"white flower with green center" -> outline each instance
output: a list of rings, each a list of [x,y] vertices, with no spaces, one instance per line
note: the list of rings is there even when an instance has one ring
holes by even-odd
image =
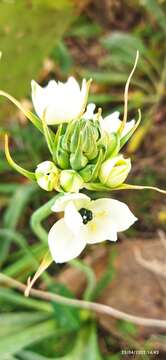
[[[52,211],[57,212],[64,212],[64,217],[57,221],[52,227],[49,232],[48,241],[49,247],[52,257],[56,263],[61,263],[69,261],[78,256],[83,250],[87,244],[92,244],[99,243],[106,240],[115,241],[117,240],[117,233],[128,229],[137,219],[132,213],[126,204],[117,200],[106,198],[96,200],[92,200],[87,196],[81,193],[76,194],[67,194],[58,198],[52,208]]]
[[[88,82],[83,78],[81,89],[74,77],[69,77],[66,83],[58,82],[51,80],[45,88],[41,87],[33,79],[31,83],[32,89],[32,99],[35,110],[40,119],[44,117],[47,124],[52,125],[71,121],[81,116],[85,109],[86,105],[90,82]]]

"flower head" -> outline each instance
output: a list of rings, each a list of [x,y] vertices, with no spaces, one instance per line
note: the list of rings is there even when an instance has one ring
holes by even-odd
[[[129,209],[127,205],[117,200],[106,198],[99,199],[93,201],[87,196],[81,193],[76,194],[67,194],[58,198],[52,208],[53,211],[57,212],[64,211],[64,217],[57,221],[52,227],[49,233],[48,239],[49,247],[52,257],[57,263],[62,263],[70,260],[78,256],[83,250],[87,244],[95,244],[106,240],[115,241],[117,240],[117,232],[124,231],[128,229],[137,219]]]
[[[89,87],[89,83],[83,78],[81,90],[78,83],[74,77],[69,77],[66,83],[58,82],[51,80],[46,87],[43,88],[39,85],[38,85],[33,79],[31,83],[32,87],[32,99],[35,110],[40,119],[44,117],[47,124],[52,125],[61,123],[68,122],[79,117],[83,113],[86,106],[87,98]]]

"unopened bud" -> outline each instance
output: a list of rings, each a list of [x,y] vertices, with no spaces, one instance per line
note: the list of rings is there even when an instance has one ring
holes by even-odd
[[[58,166],[62,169],[66,169],[70,167],[69,157],[69,153],[65,150],[63,149],[62,144],[63,140],[63,136],[60,136],[56,151],[56,161]]]
[[[107,186],[112,188],[116,187],[120,185],[124,182],[128,175],[131,169],[131,161],[128,157],[128,159],[124,159],[122,154],[118,156],[114,157],[104,161],[101,167],[99,174],[99,178],[101,182],[102,183]]]
[[[45,161],[36,166],[35,174],[38,185],[43,189],[47,191],[51,191],[55,189],[57,189],[59,181],[59,170],[52,161]]]
[[[79,192],[79,190],[83,187],[83,183],[84,183],[82,178],[76,171],[72,170],[63,170],[60,175],[60,185],[66,193],[67,192]]]
[[[95,164],[89,164],[79,172],[81,176],[85,182],[89,182],[91,179],[93,175],[93,172],[95,168]]]

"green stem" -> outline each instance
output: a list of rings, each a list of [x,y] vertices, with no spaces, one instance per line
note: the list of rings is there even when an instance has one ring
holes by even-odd
[[[31,227],[33,231],[40,240],[45,243],[47,241],[48,235],[41,223],[49,216],[52,212],[51,208],[57,199],[60,195],[61,194],[56,194],[54,197],[45,204],[36,210],[31,217]]]
[[[73,259],[75,260],[70,261],[70,264],[77,268],[81,271],[84,272],[87,278],[87,286],[83,296],[84,300],[91,300],[94,290],[96,286],[96,277],[93,270],[88,265],[77,259]]]

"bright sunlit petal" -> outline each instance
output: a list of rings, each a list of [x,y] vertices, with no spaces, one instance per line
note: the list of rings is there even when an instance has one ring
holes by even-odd
[[[49,247],[53,260],[57,263],[63,263],[71,260],[80,255],[80,254],[83,250],[85,248],[86,244],[85,240],[74,235],[73,233],[66,224],[64,220],[65,219],[61,219],[54,224],[49,232],[48,239],[48,243]]]

